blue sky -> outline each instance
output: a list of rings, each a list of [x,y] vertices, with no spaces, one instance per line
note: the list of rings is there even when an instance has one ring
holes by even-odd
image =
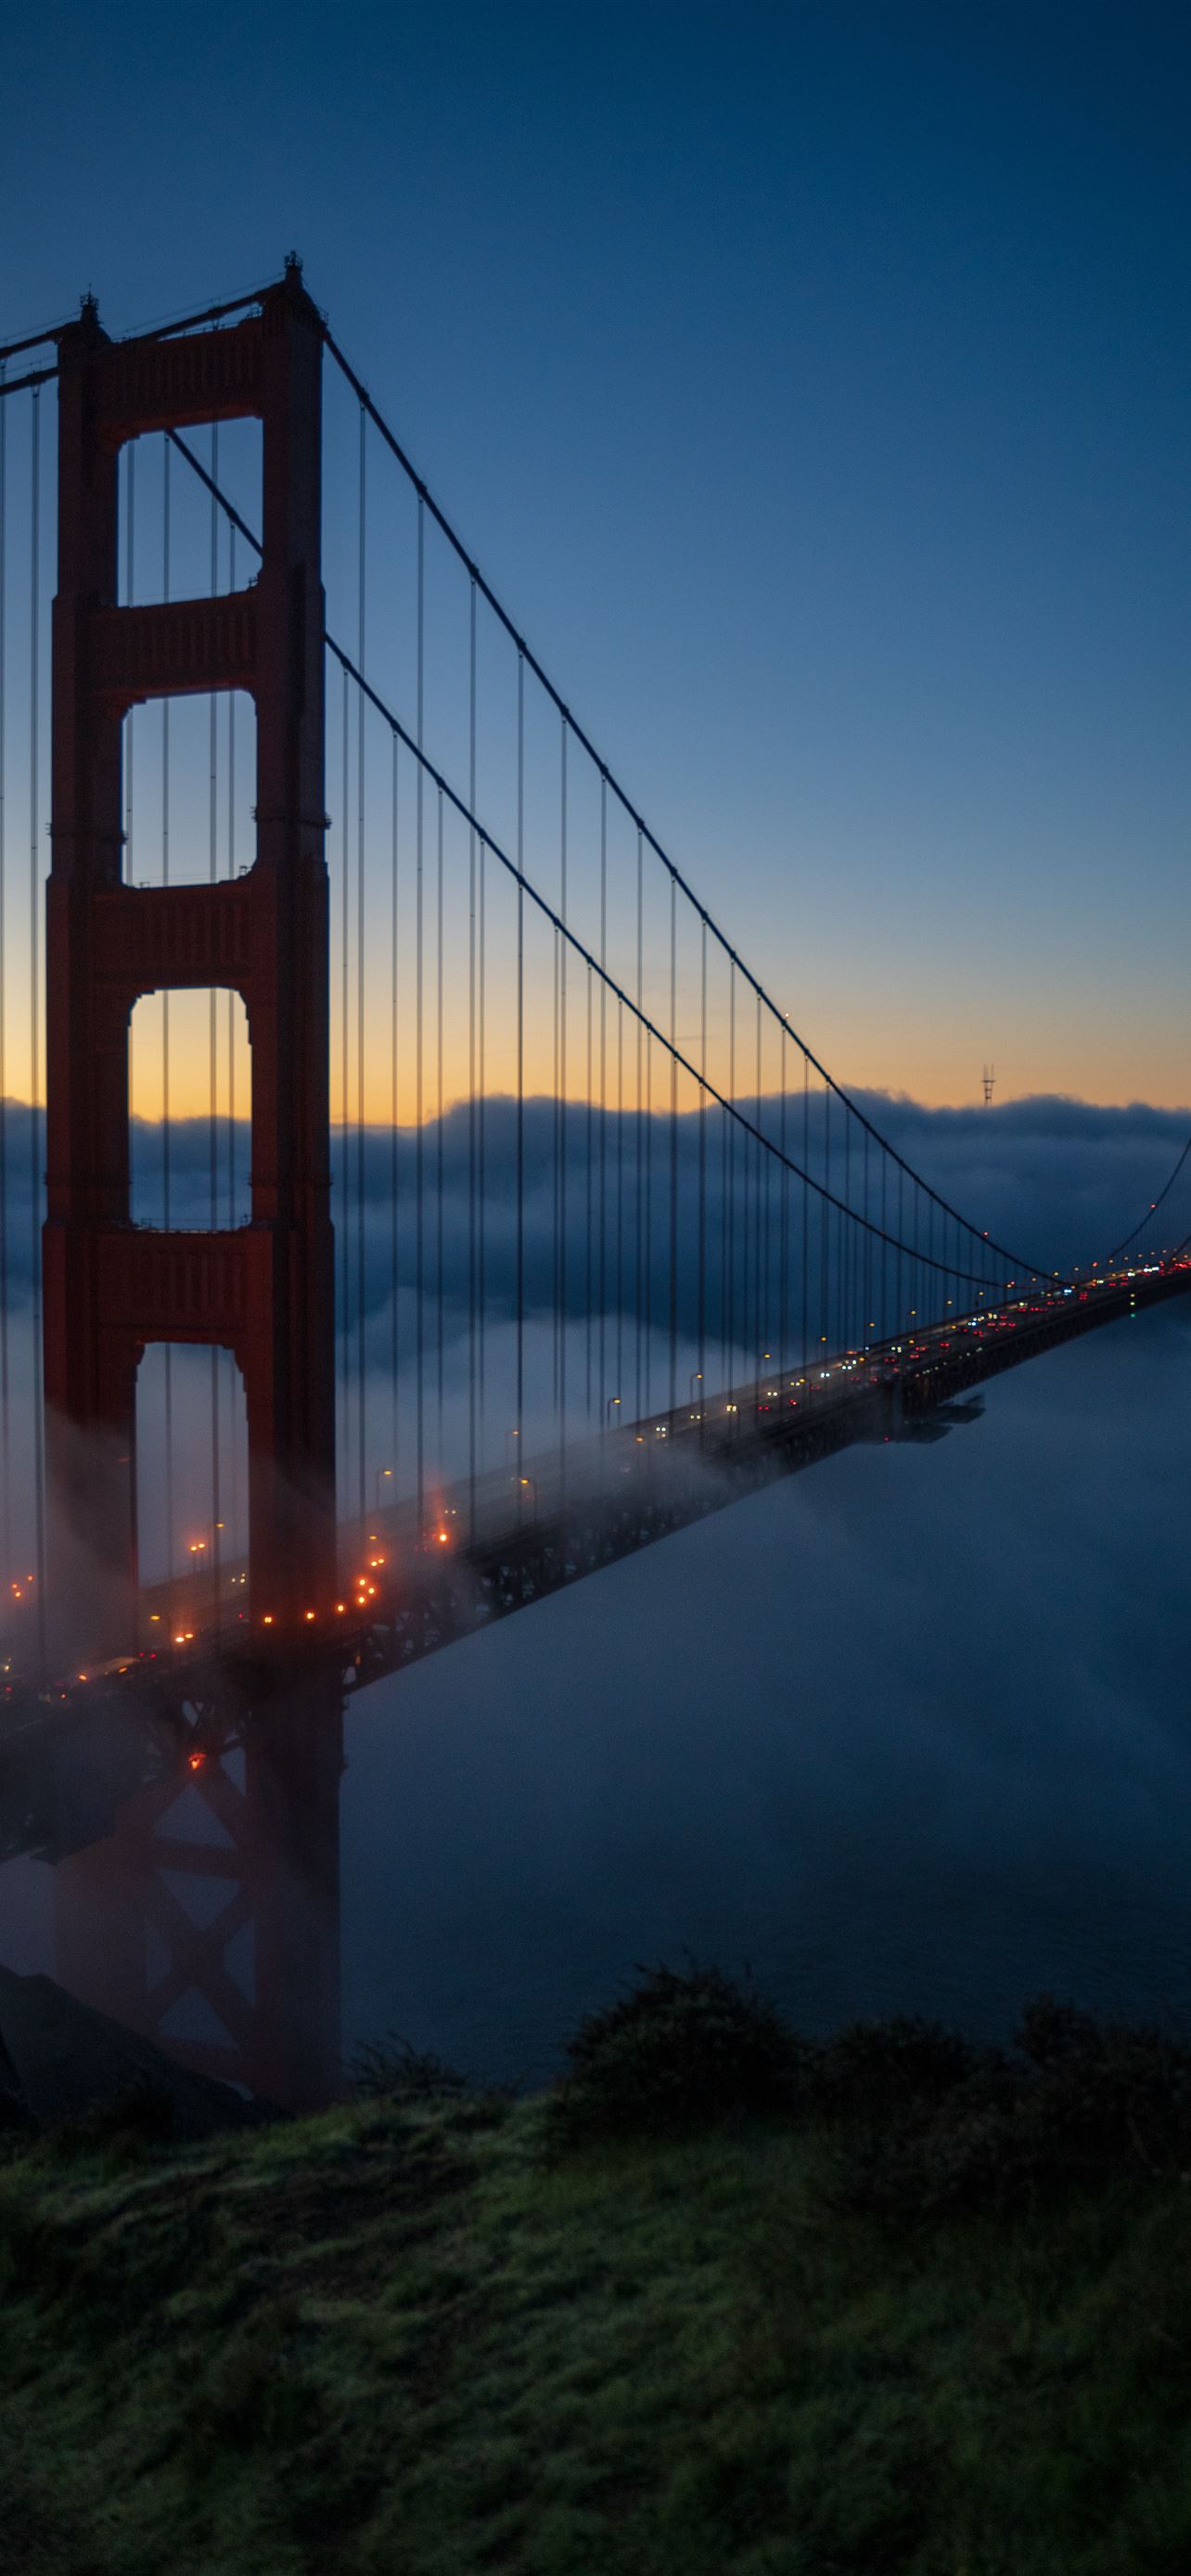
[[[878,6],[437,6],[83,8],[50,5],[4,21],[6,331],[62,315],[93,284],[110,328],[129,329],[273,273],[292,244],[350,353],[586,723],[733,936],[843,1080],[963,1102],[992,1056],[1005,1090],[1184,1103],[1188,892],[1187,22],[1174,8]]]

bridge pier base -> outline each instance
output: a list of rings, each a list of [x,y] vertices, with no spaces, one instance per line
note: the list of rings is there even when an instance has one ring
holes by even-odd
[[[343,1764],[339,1685],[308,1677],[288,1685],[275,1707],[254,1708],[244,1721],[238,1748],[223,1759],[212,1745],[193,1768],[180,1744],[173,1773],[120,1809],[111,1832],[54,1864],[54,1976],[69,1992],[204,2073],[241,2085],[268,2101],[297,2111],[321,2106],[341,2088],[339,1787]]]

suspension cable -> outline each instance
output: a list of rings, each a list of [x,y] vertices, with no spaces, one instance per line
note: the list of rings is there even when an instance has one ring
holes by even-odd
[[[58,368],[56,363],[26,373],[22,376],[0,381],[0,396],[13,395],[25,390],[37,390],[45,383],[57,379]]]
[[[429,776],[502,865],[517,874],[512,861],[429,761],[422,748],[422,638],[424,611],[424,531],[426,510],[438,523],[515,643],[524,662],[545,687],[563,719],[564,733],[572,735],[602,770],[597,753],[536,660],[531,649],[517,631],[438,508],[361,383],[342,356],[329,331],[325,330],[326,342],[386,444],[390,446],[414,484],[418,496],[419,628],[417,693],[418,701],[417,738],[409,734],[357,665],[327,630],[323,639],[344,672],[349,675],[419,761],[419,777]],[[642,843],[647,842],[723,951],[733,971],[740,973],[764,1010],[768,1010],[848,1114],[855,1116],[898,1170],[936,1206],[955,1218],[966,1234],[1025,1277],[1043,1278],[1060,1276],[1016,1252],[977,1227],[940,1194],[914,1169],[834,1079],[790,1024],[724,936],[709,911],[702,905],[608,769],[606,773],[609,787],[631,819]],[[521,878],[527,893],[557,928],[567,945],[587,960],[589,952],[569,933],[564,920],[525,878]],[[168,434],[203,481],[207,479],[201,463],[175,431]],[[638,1008],[634,1016],[663,1046],[666,1041]],[[235,523],[260,555],[260,542],[234,512]],[[819,1194],[839,1210],[844,1204],[824,1187]],[[610,992],[621,990],[605,972],[604,979]],[[737,1125],[747,1129],[750,1123],[734,1110]],[[970,1283],[979,1275],[966,1270],[959,1274]],[[768,1146],[769,1142],[754,1126],[748,1130]],[[693,1074],[694,1068],[679,1056],[679,1063]],[[220,493],[221,504],[231,510]],[[942,1267],[932,1260],[928,1267]]]
[[[891,1244],[895,1250],[941,1273],[945,1264],[889,1234],[855,1209],[848,1210],[840,1196],[781,1151],[752,1118],[717,1088],[679,1048],[672,1049],[665,1034],[606,969],[601,969],[598,959],[485,828],[369,682],[365,681],[348,655],[328,635],[326,645],[344,672],[364,693],[398,739],[414,756],[421,772],[439,796],[453,808],[529,900],[564,941],[569,952],[593,969],[611,995],[628,1009],[646,1043],[659,1045],[709,1098],[728,1113],[736,1129],[786,1165],[797,1179],[806,1179],[825,1205]],[[1043,1278],[1048,1275],[1022,1263],[1021,1276]],[[958,1274],[967,1282],[983,1281],[984,1274],[964,1270]],[[902,1173],[913,1181],[916,1176],[903,1164]],[[1063,1285],[1070,1284],[1057,1273],[1051,1273]]]
[[[1109,1253],[1105,1266],[1110,1266],[1129,1248],[1148,1225],[1150,1219],[1164,1202],[1173,1187],[1191,1152],[1191,1135],[1183,1146],[1163,1188],[1139,1221]]]
[[[915,1170],[806,1045],[734,948],[650,827],[574,715],[488,582],[353,368],[325,320],[322,325],[323,342],[417,493],[420,506],[429,511],[432,518],[578,743],[607,782],[620,805],[681,892],[757,996],[760,1003],[789,1033],[832,1092],[879,1144],[939,1207],[958,1217],[969,1234],[982,1237],[982,1230],[960,1213]],[[999,1243],[993,1247],[1015,1267],[1041,1277],[1048,1274]]]
[[[733,947],[590,740],[488,582],[342,350],[327,322],[320,317],[323,340],[352,391],[418,494],[420,530],[426,508],[468,573],[469,577],[517,648],[521,671],[527,664],[639,833],[727,957],[756,994],[760,1006],[771,1014],[865,1133],[956,1226],[1022,1274],[1037,1277],[1058,1276],[991,1237],[967,1218],[913,1167],[815,1055]],[[128,337],[150,341],[211,323],[263,301],[263,287]],[[176,430],[166,435],[215,495],[229,519],[259,555],[260,542]],[[1133,1242],[1166,1196],[1191,1149],[1190,1138],[1167,1184],[1137,1225],[1108,1258],[1114,1259]],[[40,386],[58,373],[54,364],[15,379],[0,378],[0,395]],[[0,360],[40,345],[64,326],[55,326],[0,349]],[[497,849],[478,821],[473,824],[485,845]],[[954,1275],[970,1282],[977,1274],[957,1269]],[[396,721],[370,691],[387,721]],[[328,633],[327,646],[342,660],[339,650]],[[926,1266],[941,1271],[945,1265],[931,1259]],[[352,676],[367,690],[361,669]]]

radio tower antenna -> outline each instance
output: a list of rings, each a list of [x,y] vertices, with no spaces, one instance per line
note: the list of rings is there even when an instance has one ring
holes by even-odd
[[[985,1064],[982,1077],[984,1106],[991,1105],[995,1078],[995,1068],[990,1064]]]

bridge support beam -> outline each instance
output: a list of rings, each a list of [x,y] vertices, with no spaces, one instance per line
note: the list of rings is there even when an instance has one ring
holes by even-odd
[[[324,851],[323,598],[320,561],[321,331],[294,266],[247,321],[195,336],[110,344],[91,305],[60,340],[58,593],[54,602],[52,860],[47,896],[47,1214],[43,1241],[50,1635],[66,1651],[122,1651],[133,1642],[136,1586],[135,1389],[138,1362],[150,1340],[225,1344],[245,1376],[250,1452],[250,1573],[253,1605],[281,1622],[328,1597],[335,1580],[333,1282],[329,1155],[328,887]],[[143,993],[185,987],[228,987],[245,1001],[252,1057],[251,1223],[213,1236],[132,1229],[129,1194],[129,1020]],[[246,876],[215,886],[137,889],[122,881],[121,731],[128,707],[149,698],[235,687],[252,691],[257,715],[256,851]],[[117,603],[117,468],[120,445],[144,433],[247,415],[263,427],[263,561],[248,592],[139,608]]]
[[[276,1703],[255,1706],[239,1730],[240,1750],[223,1759],[214,1742],[190,1764],[181,1750],[161,1781],[125,1802],[102,1837],[56,1861],[54,1869],[54,1975],[68,1991],[197,2068],[294,2110],[310,2110],[331,2100],[341,2087],[339,1817],[343,1719],[338,1684],[308,1676],[287,1682]]]

